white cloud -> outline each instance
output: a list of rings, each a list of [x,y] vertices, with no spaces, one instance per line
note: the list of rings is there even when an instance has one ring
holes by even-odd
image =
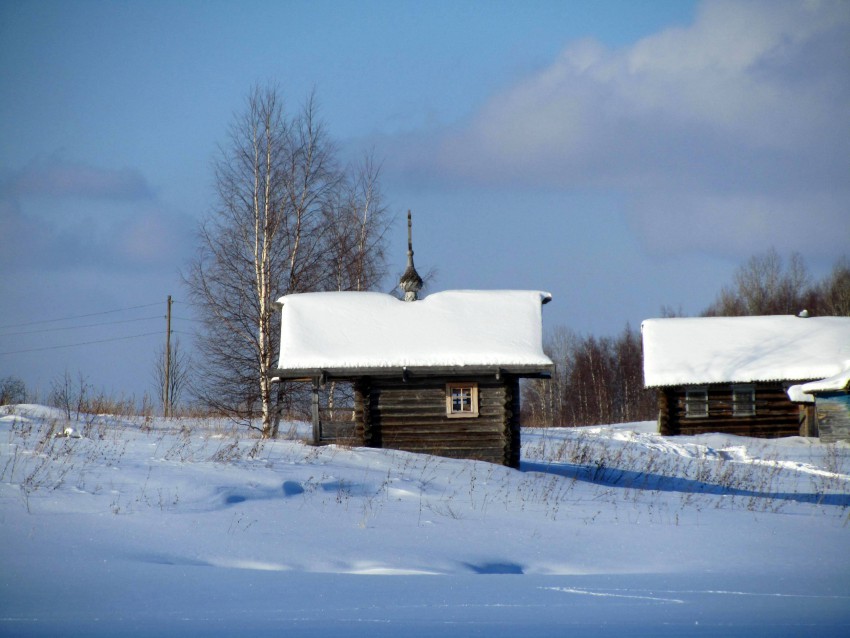
[[[753,239],[770,237],[778,248],[796,246],[797,222],[850,224],[850,127],[850,3],[838,1],[743,2],[714,0],[701,5],[693,25],[668,29],[617,51],[590,40],[571,43],[550,66],[491,99],[464,128],[445,135],[420,170],[459,180],[530,187],[582,188],[593,187],[614,188],[629,195],[631,223],[648,239],[663,228],[666,244],[683,249],[741,246],[748,253]],[[824,241],[828,250],[846,250],[846,237],[840,242],[834,233]]]
[[[9,177],[4,190],[11,195],[22,196],[76,197],[101,200],[138,200],[152,198],[152,192],[145,178],[135,169],[106,169],[53,159],[32,162],[23,169]]]
[[[74,270],[108,270],[150,272],[158,269],[173,271],[188,254],[195,221],[156,198],[146,179],[135,170],[116,170],[96,168],[82,164],[52,159],[34,161],[18,171],[0,171],[0,266],[9,271],[40,270],[47,272]]]

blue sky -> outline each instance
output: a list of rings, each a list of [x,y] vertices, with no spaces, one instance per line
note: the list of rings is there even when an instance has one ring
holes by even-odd
[[[0,6],[0,376],[15,374],[45,394],[56,375],[81,372],[105,392],[140,394],[153,388],[150,378],[167,294],[175,297],[175,326],[187,341],[193,326],[179,274],[194,251],[193,230],[213,204],[211,162],[253,84],[275,82],[294,108],[315,88],[323,116],[344,157],[372,149],[383,164],[384,199],[399,221],[391,234],[391,272],[401,272],[405,258],[404,211],[413,209],[417,266],[438,270],[434,288],[536,288],[553,292],[545,321],[586,333],[611,334],[658,314],[662,304],[698,314],[747,257],[773,246],[782,254],[800,251],[814,275],[823,276],[850,245],[850,4],[843,2],[613,2],[5,2]],[[143,307],[60,323],[48,320],[133,307]],[[56,346],[107,339],[117,340],[73,349]],[[109,325],[58,330],[91,322]]]

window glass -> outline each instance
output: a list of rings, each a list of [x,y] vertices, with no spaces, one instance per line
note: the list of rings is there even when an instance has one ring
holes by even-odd
[[[686,418],[703,418],[708,416],[708,401],[706,389],[690,389],[686,391],[685,410],[685,414]]]
[[[451,391],[452,405],[452,412],[472,412],[472,391],[471,387],[452,387]]]
[[[732,392],[733,406],[733,416],[751,416],[755,415],[755,392],[753,386],[733,386]]]

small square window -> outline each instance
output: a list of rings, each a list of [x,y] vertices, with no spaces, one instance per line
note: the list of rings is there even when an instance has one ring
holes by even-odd
[[[451,418],[478,417],[478,389],[476,383],[451,383],[446,385],[446,408],[447,416]]]
[[[756,414],[755,401],[755,391],[753,386],[732,386],[733,416],[753,416]]]
[[[685,418],[704,418],[708,417],[708,399],[707,390],[703,388],[691,389],[686,390],[685,403]]]

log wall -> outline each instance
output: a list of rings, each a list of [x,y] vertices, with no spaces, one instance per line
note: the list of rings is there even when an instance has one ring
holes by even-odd
[[[518,467],[520,447],[519,398],[519,382],[514,378],[497,380],[493,377],[461,377],[400,380],[376,378],[360,379],[355,384],[355,402],[356,438],[361,445],[389,448],[456,458],[480,460]],[[449,418],[446,414],[446,383],[452,381],[476,382],[478,386],[479,416],[470,418]]]
[[[800,408],[788,399],[784,385],[780,382],[751,384],[755,389],[755,416],[734,416],[732,401],[732,384],[713,384],[705,386],[708,394],[708,417],[685,418],[685,405],[686,387],[662,388],[658,390],[659,421],[659,433],[667,435],[690,435],[711,432],[719,432],[753,437],[774,438],[800,435]]]

